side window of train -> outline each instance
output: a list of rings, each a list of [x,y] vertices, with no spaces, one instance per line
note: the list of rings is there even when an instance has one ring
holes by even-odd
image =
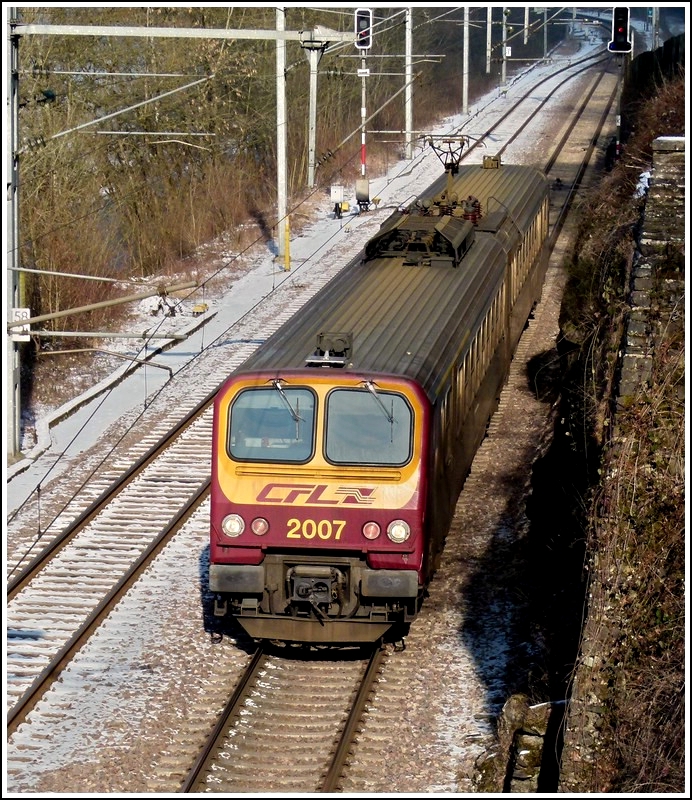
[[[484,369],[484,373],[489,362],[489,315],[486,316],[483,322],[482,334],[483,348],[483,363]]]
[[[533,261],[534,249],[534,226],[532,225],[529,229],[526,238],[526,254],[529,261]]]
[[[524,270],[528,273],[529,265],[532,261],[530,253],[530,250],[523,242],[520,253],[522,263],[524,266]]]
[[[528,249],[529,257],[532,258],[534,250],[534,227],[532,224],[528,232]]]
[[[519,274],[519,263],[517,260],[516,254],[512,258],[512,286],[514,290],[512,300],[512,305],[516,304],[517,298],[519,295],[519,291],[521,288],[521,282]]]
[[[493,352],[494,352],[500,337],[499,322],[500,318],[499,311],[499,306],[501,294],[501,290],[495,296],[493,300],[492,328],[493,333],[492,348]]]
[[[443,400],[441,410],[441,426],[443,434],[443,439],[446,447],[444,455],[445,466],[451,466],[454,460],[453,445],[454,439],[452,435],[451,426],[450,401],[450,392],[447,392]]]
[[[477,333],[473,340],[472,347],[473,382],[473,390],[474,396],[477,391],[479,386],[479,380],[480,372],[478,360],[478,337]]]
[[[464,362],[464,408],[465,414],[470,407],[472,394],[471,377],[472,373],[470,351],[467,351]]]
[[[522,284],[525,281],[527,276],[528,276],[530,264],[532,263],[532,258],[528,249],[522,250],[521,254],[521,258]]]
[[[479,377],[479,387],[480,389],[481,380],[484,373],[484,347],[483,326],[482,324],[478,331],[477,338],[477,353]]]
[[[440,479],[444,471],[445,455],[439,445],[442,438],[441,431],[444,430],[441,419],[435,414],[433,434],[432,438],[433,446],[433,473],[432,480]]]
[[[465,358],[457,370],[456,375],[456,383],[455,390],[457,398],[457,409],[456,430],[458,434],[461,429],[465,411],[465,394],[466,372],[466,360]]]
[[[530,252],[532,260],[535,257],[536,253],[537,236],[536,227],[536,222],[534,221],[531,226],[530,232],[531,240],[531,248]]]

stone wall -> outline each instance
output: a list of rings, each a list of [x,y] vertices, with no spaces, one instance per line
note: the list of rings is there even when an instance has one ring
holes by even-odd
[[[621,352],[617,398],[618,410],[626,406],[651,380],[654,354],[663,332],[667,333],[666,342],[671,343],[671,329],[681,334],[676,338],[684,348],[685,220],[685,137],[660,137],[653,142],[653,162],[636,254],[631,268],[630,311]],[[565,723],[559,786],[559,793],[607,792],[610,778],[607,766],[611,759],[603,750],[604,744],[599,734],[610,691],[608,680],[609,652],[619,633],[619,619],[613,617],[612,603],[607,591],[609,561],[595,553],[591,562],[592,577],[588,598],[588,618],[585,623],[579,660],[575,666],[574,680]],[[684,393],[684,384],[678,391]]]
[[[626,403],[651,376],[652,353],[662,326],[683,324],[684,268],[679,255],[684,248],[685,224],[685,137],[659,137],[653,143],[653,165],[650,177],[645,211],[638,243],[638,248],[631,274],[630,313],[626,327],[621,358],[617,399],[619,404]]]

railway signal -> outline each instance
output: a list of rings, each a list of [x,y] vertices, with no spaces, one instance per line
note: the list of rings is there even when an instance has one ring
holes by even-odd
[[[617,53],[629,53],[633,50],[629,32],[630,26],[630,14],[629,7],[614,7],[612,14],[612,27],[611,40],[608,45],[609,51]]]
[[[356,36],[355,45],[356,49],[366,50],[371,47],[373,16],[372,10],[368,8],[357,8],[355,14],[355,32]]]

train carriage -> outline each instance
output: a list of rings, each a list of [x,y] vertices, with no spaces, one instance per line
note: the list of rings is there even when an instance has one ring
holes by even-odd
[[[336,646],[402,637],[420,609],[427,584],[433,576],[461,487],[497,402],[515,348],[534,303],[539,299],[547,262],[548,184],[539,169],[495,163],[490,166],[461,166],[413,204],[392,214],[365,248],[361,259],[345,268],[228,379],[216,396],[213,437],[209,589],[216,595],[215,614],[233,616],[253,638]]]

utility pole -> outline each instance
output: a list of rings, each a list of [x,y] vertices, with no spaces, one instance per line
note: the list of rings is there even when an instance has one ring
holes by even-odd
[[[9,67],[7,72],[9,109],[9,145],[7,155],[7,176],[9,180],[7,195],[7,229],[8,249],[7,292],[7,321],[15,320],[18,314],[22,314],[19,278],[18,229],[19,187],[18,148],[18,37],[15,31],[16,7],[8,8],[9,20]],[[19,417],[21,412],[20,381],[20,344],[24,337],[8,332],[7,343],[7,379],[8,383],[7,450],[13,456],[21,451],[20,433],[21,429]]]
[[[30,336],[17,321],[30,317],[28,310],[21,308],[22,299],[20,289],[18,212],[19,192],[18,148],[19,38],[25,35],[60,35],[79,36],[199,39],[245,39],[282,41],[285,47],[285,41],[302,41],[305,31],[282,31],[277,11],[277,30],[178,28],[126,26],[26,24],[17,22],[16,7],[8,10],[8,34],[10,45],[8,49],[8,90],[10,125],[9,135],[7,204],[8,216],[6,225],[9,256],[7,303],[8,329],[7,355],[8,419],[7,442],[8,453],[15,457],[21,450],[21,408],[20,385],[21,362],[18,342],[28,340]],[[286,187],[285,152],[286,148],[285,97],[285,70],[281,68],[281,74],[277,76],[277,118],[283,117],[283,125],[277,125],[277,148],[284,165],[277,176],[277,213],[279,221],[286,218]],[[332,41],[353,42],[357,38],[353,32],[328,31]],[[281,57],[277,47],[277,69]],[[279,253],[283,249],[279,231]],[[326,29],[320,29],[320,34],[324,35]]]
[[[409,6],[406,10],[405,41],[405,140],[405,155],[407,160],[413,159],[413,89],[412,82],[413,78],[412,61],[412,52],[413,48],[412,39],[412,17],[413,9]]]
[[[277,126],[276,130],[277,142],[277,253],[278,258],[286,255],[282,233],[282,223],[287,227],[289,223],[287,213],[287,163],[286,149],[287,135],[285,87],[286,42],[281,36],[285,29],[285,12],[283,8],[277,6],[276,13],[276,101]]]
[[[468,95],[469,73],[469,6],[464,4],[463,11],[464,9],[463,60],[462,100],[462,113],[468,116]]]
[[[373,12],[368,8],[357,8],[355,15],[355,47],[361,51],[361,68],[357,71],[361,78],[361,178],[356,183],[356,200],[362,212],[369,208],[369,182],[366,176],[366,123],[367,119],[366,100],[366,79],[369,75],[369,70],[366,65],[366,55],[371,46],[372,42]]]
[[[652,50],[656,50],[660,46],[659,11],[659,7],[654,7],[650,9],[652,24]]]
[[[310,72],[309,107],[308,144],[308,185],[311,189],[315,183],[316,160],[315,156],[316,150],[317,87],[318,67],[319,62],[331,42],[341,40],[332,38],[331,31],[318,26],[314,31],[305,31],[301,37],[301,46],[306,52],[309,64]]]
[[[366,178],[366,127],[365,123],[367,114],[366,109],[366,83],[367,71],[365,55],[361,61],[361,177]]]
[[[501,88],[504,89],[506,85],[506,50],[507,28],[507,17],[510,12],[508,8],[502,8],[502,32],[501,36],[502,40],[501,77]]]
[[[487,10],[486,35],[486,74],[490,74],[491,70],[492,35],[492,6],[488,5]]]

